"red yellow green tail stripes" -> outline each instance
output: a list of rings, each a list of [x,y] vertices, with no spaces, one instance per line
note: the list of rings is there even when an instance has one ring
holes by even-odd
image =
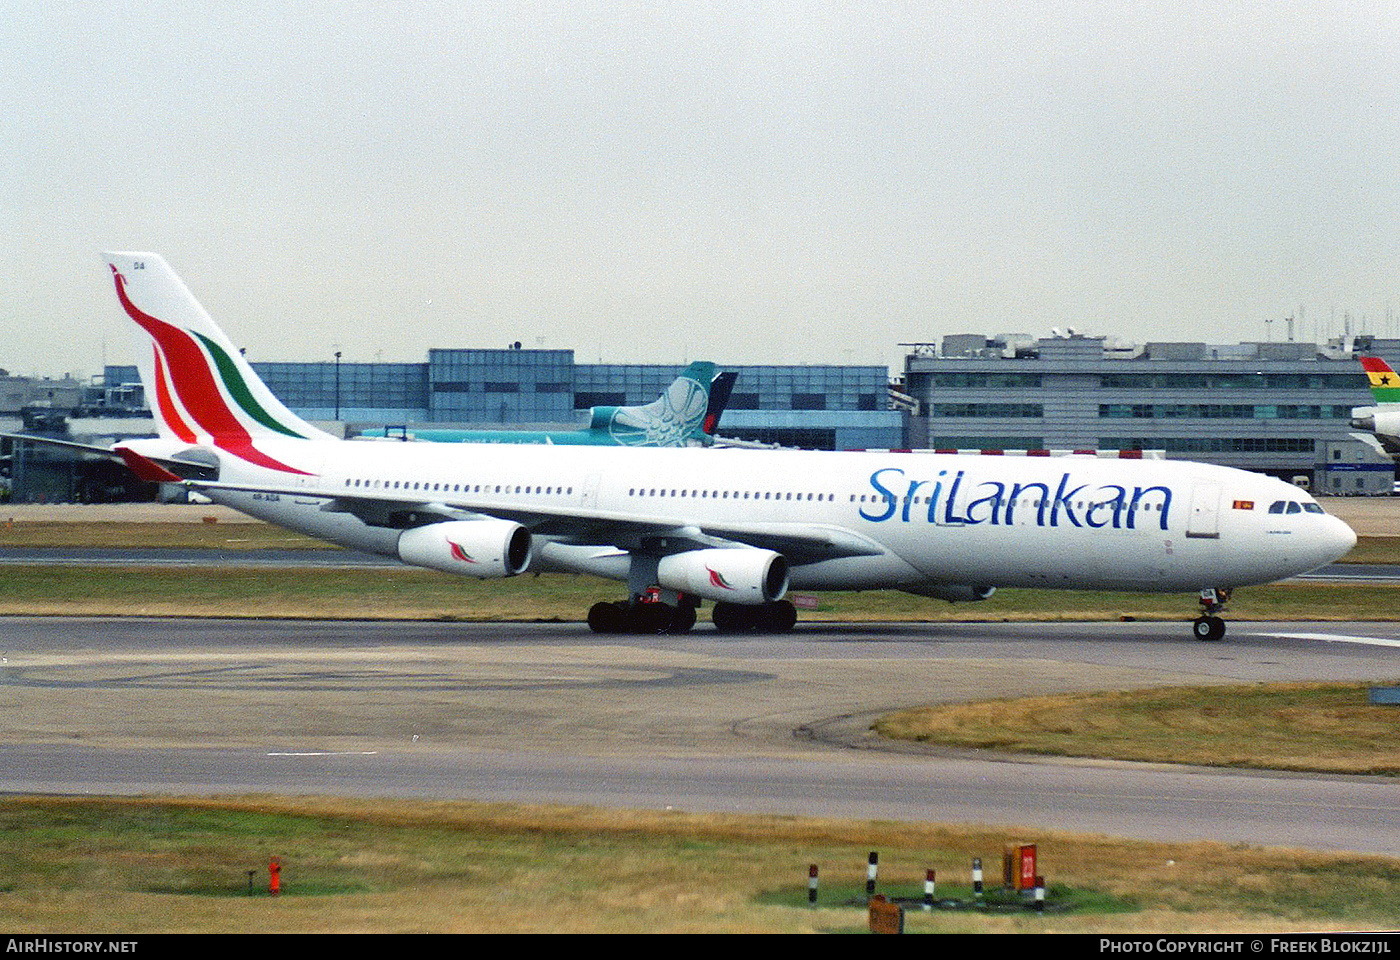
[[[1377,403],[1400,403],[1400,376],[1382,359],[1375,357],[1360,357],[1361,362],[1368,377],[1370,389]]]

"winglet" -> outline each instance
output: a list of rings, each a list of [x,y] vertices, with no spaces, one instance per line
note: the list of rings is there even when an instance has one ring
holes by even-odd
[[[115,449],[122,458],[130,470],[142,481],[155,483],[166,482],[181,483],[182,479],[156,462],[127,447],[120,446]]]

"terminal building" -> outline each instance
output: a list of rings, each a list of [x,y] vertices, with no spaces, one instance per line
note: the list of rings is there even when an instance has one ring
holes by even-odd
[[[1351,409],[1373,404],[1357,354],[1377,354],[1400,368],[1400,340],[1357,336],[1320,345],[1294,342],[1217,345],[1195,342],[1127,344],[1110,337],[1069,334],[1050,336],[958,334],[936,343],[909,344],[902,379],[892,383],[886,366],[735,366],[713,361],[738,375],[718,432],[722,437],[812,449],[1159,450],[1172,459],[1201,460],[1275,475],[1330,496],[1390,493],[1397,465],[1350,429]],[[581,427],[591,406],[644,404],[656,399],[684,365],[578,364],[572,350],[532,350],[508,349],[432,349],[425,363],[255,362],[251,365],[278,397],[299,415],[347,437],[368,429],[434,427],[540,429]],[[110,366],[91,384],[10,385],[7,395],[29,401],[25,409],[0,409],[0,431],[21,431],[105,445],[121,438],[154,434],[141,388],[134,366]],[[22,501],[130,498],[149,494],[83,456],[0,440],[0,493]]]
[[[431,426],[476,429],[499,427],[522,429],[572,428],[586,425],[587,411],[594,406],[646,404],[657,399],[685,365],[576,364],[573,350],[487,349],[432,349],[427,364],[253,363],[254,369],[279,399],[307,420],[344,423],[349,433],[369,428]],[[722,436],[773,444],[831,450],[899,447],[903,443],[903,414],[889,407],[889,368],[878,366],[734,366],[715,359],[721,368],[739,374],[720,424]]]
[[[591,406],[648,404],[661,395],[685,365],[576,364],[573,351],[514,349],[432,349],[426,363],[251,362],[256,373],[292,411],[331,432],[351,436],[366,430],[440,428],[574,429],[586,426]],[[889,404],[889,368],[881,366],[766,365],[740,366],[719,364],[738,375],[719,426],[725,438],[775,445],[832,450],[898,448],[904,441],[904,413]],[[135,366],[108,366],[99,381],[37,407],[0,411],[0,432],[26,432],[104,446],[123,438],[155,435],[151,421],[130,418],[149,411]],[[0,492],[25,503],[97,499],[131,499],[148,493],[140,484],[118,485],[102,459],[50,447],[0,442]]]
[[[1351,408],[1374,404],[1357,354],[1400,357],[1400,340],[1360,337],[1332,341],[1324,347],[1300,342],[1242,343],[1222,347],[1199,342],[1127,344],[1113,338],[1070,333],[1050,337],[962,335],[945,336],[940,344],[909,344],[902,387],[908,411],[906,443],[910,448],[1163,450],[1168,458],[1203,461],[1275,475],[1332,496],[1390,493],[1395,475],[1395,462],[1355,434],[1350,426]]]

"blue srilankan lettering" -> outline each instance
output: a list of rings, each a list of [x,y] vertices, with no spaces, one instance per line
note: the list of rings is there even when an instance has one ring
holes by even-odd
[[[874,493],[874,506],[859,508],[861,518],[877,524],[895,519],[906,524],[916,519],[943,525],[1011,525],[1025,522],[1044,527],[1138,529],[1138,516],[1148,510],[1161,531],[1168,529],[1172,490],[1164,485],[1130,487],[1112,482],[1095,486],[1076,482],[1068,471],[1059,478],[1052,494],[1050,482],[1005,483],[994,479],[978,482],[967,490],[965,507],[959,507],[959,493],[968,481],[962,469],[950,476],[948,470],[940,470],[934,479],[909,479],[902,468],[888,467],[872,472],[869,481]]]

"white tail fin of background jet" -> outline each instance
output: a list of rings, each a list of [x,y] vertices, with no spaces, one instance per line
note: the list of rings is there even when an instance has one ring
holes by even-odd
[[[259,465],[290,470],[257,450],[257,440],[276,438],[327,439],[331,437],[293,414],[272,394],[161,256],[150,253],[107,253],[107,258],[122,308],[149,338],[138,352],[138,368],[162,439],[213,446]]]

